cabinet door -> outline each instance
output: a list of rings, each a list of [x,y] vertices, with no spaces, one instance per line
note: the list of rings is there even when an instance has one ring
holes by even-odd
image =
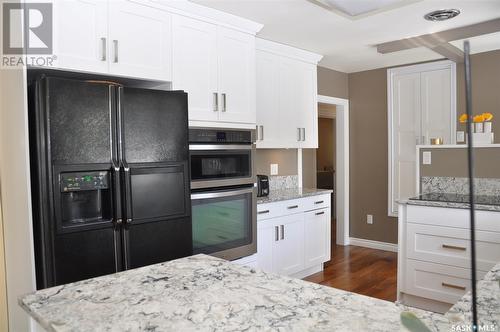
[[[454,136],[452,128],[452,124],[456,120],[452,109],[451,96],[451,68],[435,70],[421,73],[421,114],[423,144],[430,144],[430,138],[443,138],[444,144],[454,144]]]
[[[331,228],[330,223],[330,208],[307,212],[305,213],[304,230],[305,251],[304,258],[305,264],[304,268],[308,268],[318,264],[322,264],[330,259],[330,239],[331,237],[330,232]]]
[[[184,17],[175,15],[173,19],[173,88],[177,90],[183,90],[188,93],[189,116],[189,120],[202,121],[216,121],[218,118],[218,109],[215,98],[219,98],[218,94],[217,77],[217,33],[215,25]]]
[[[301,93],[297,88],[298,84],[295,80],[299,78],[297,66],[298,65],[297,61],[281,57],[278,69],[279,70],[278,77],[278,107],[280,111],[279,120],[280,128],[279,133],[280,137],[281,147],[292,148],[296,148],[300,146],[300,127],[298,110],[299,109],[296,104],[296,94]]]
[[[259,268],[267,272],[275,272],[273,264],[273,251],[274,243],[276,240],[276,232],[275,225],[269,222],[266,223],[260,222],[257,227],[257,263]]]
[[[109,2],[109,39],[108,43],[109,57],[109,68],[111,74],[167,81],[171,81],[171,15],[166,12],[124,0]]]
[[[275,222],[279,225],[279,240],[274,242],[273,255],[273,265],[275,272],[281,275],[291,275],[304,269],[304,213],[277,218]]]
[[[318,148],[318,138],[317,125],[318,121],[317,98],[317,69],[315,65],[304,63],[297,64],[296,80],[294,81],[296,84],[294,97],[296,98],[294,103],[297,108],[296,112],[298,120],[297,124],[302,131],[300,146],[302,148]]]
[[[107,26],[107,2],[98,0],[72,0],[68,1],[53,1],[54,17],[54,53],[57,57],[55,64],[58,68],[102,73],[106,73],[108,69],[108,63],[107,44],[109,44]]]
[[[265,52],[257,51],[256,60],[257,84],[256,89],[257,101],[257,148],[264,148],[268,147],[275,148],[280,147],[280,117],[281,111],[279,105],[278,86],[279,88],[278,73],[279,57],[275,55]]]
[[[226,122],[248,123],[255,124],[256,120],[255,63],[255,37],[251,35],[218,26],[217,31],[218,75],[218,84],[220,96],[220,111],[219,120]]]

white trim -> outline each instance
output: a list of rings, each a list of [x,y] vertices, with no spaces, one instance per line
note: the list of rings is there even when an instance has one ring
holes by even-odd
[[[349,239],[350,245],[363,247],[393,252],[398,252],[398,245],[396,244],[371,240],[356,238],[350,237]]]
[[[303,173],[302,154],[302,150],[303,149],[299,148],[297,150],[297,164],[298,182],[298,187],[301,188],[303,187]]]
[[[336,191],[335,204],[337,224],[336,227],[336,243],[339,245],[349,245],[350,221],[350,213],[349,209],[350,205],[349,168],[350,162],[349,149],[350,145],[349,138],[349,102],[347,99],[318,95],[317,102],[322,103],[336,105],[336,184],[337,186]]]
[[[394,173],[395,171],[393,154],[394,148],[394,132],[392,124],[394,120],[393,117],[393,107],[392,103],[393,95],[393,78],[395,74],[406,74],[417,73],[442,69],[451,69],[450,78],[451,88],[450,99],[450,106],[452,110],[450,117],[451,127],[452,132],[451,139],[452,144],[456,143],[457,120],[456,99],[457,101],[456,78],[456,63],[449,60],[443,60],[426,63],[387,69],[387,91],[388,117],[388,208],[388,216],[393,217],[397,217],[397,204],[396,199],[393,199],[393,185]],[[417,163],[416,181],[419,183],[418,165]],[[419,189],[419,184],[417,187],[417,193]]]
[[[267,52],[297,60],[317,65],[319,61],[323,58],[323,56],[309,51],[304,50],[294,47],[260,38],[256,38],[256,50]]]
[[[462,148],[466,148],[469,146],[465,144],[458,144],[450,145],[446,144],[448,145],[419,145],[418,144],[417,149],[421,149],[423,148],[427,149],[431,148],[436,149],[451,149]],[[498,144],[474,144],[474,148],[499,148],[500,144],[496,143]]]
[[[200,121],[192,120],[190,121],[189,122],[189,127],[219,128],[240,129],[256,129],[256,125],[254,124],[237,123],[225,122]]]

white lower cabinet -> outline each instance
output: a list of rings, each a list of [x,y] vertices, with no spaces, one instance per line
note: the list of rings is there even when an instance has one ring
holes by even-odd
[[[331,201],[329,195],[323,195],[306,198],[258,205],[257,238],[257,266],[266,271],[288,276],[303,277],[322,270],[322,264],[330,259],[331,238],[330,231],[330,221],[331,213],[330,206],[323,203]],[[318,205],[317,209],[307,210],[316,203]]]
[[[428,310],[440,312],[445,312],[469,290],[471,285],[470,234],[468,222],[469,210],[463,209],[417,206],[402,204],[399,209],[398,298],[402,303]],[[500,259],[500,212],[477,211],[476,230],[476,253],[477,267],[476,276],[479,281]]]

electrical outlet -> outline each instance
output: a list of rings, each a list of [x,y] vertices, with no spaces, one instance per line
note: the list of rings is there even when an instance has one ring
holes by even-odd
[[[270,164],[270,175],[278,175],[278,164]]]
[[[424,151],[422,155],[423,155],[422,161],[424,165],[431,165],[431,152],[429,151]]]
[[[457,131],[456,135],[456,139],[457,143],[465,143],[465,132],[463,131]]]
[[[366,220],[367,224],[373,224],[373,215],[368,214]]]

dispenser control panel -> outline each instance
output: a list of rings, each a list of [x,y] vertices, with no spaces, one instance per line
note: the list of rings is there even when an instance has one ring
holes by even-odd
[[[64,173],[60,174],[60,186],[61,192],[79,191],[86,190],[94,190],[105,189],[109,188],[109,172],[105,171],[95,171],[93,172],[86,172]]]

